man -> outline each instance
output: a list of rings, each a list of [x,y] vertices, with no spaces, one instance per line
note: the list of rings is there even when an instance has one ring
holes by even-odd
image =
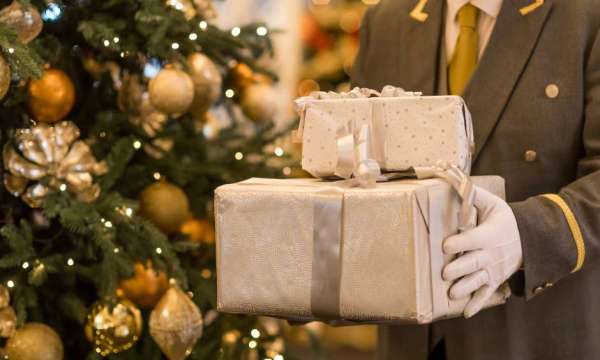
[[[463,96],[473,116],[476,144],[473,175],[496,174],[506,178],[508,203],[479,190],[475,196],[481,222],[477,228],[445,240],[444,251],[459,256],[444,269],[443,277],[454,282],[450,290],[450,297],[471,297],[463,319],[442,321],[430,326],[404,326],[381,328],[381,357],[385,359],[425,360],[429,358],[455,360],[600,359],[600,0],[382,0],[380,4],[369,10],[363,22],[360,51],[353,72],[353,82],[358,86],[379,89],[388,84],[429,95],[450,93]],[[505,305],[478,312],[490,295],[508,278],[514,294]]]

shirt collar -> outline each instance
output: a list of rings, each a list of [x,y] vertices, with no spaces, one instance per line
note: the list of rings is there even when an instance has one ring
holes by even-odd
[[[493,18],[497,18],[501,8],[503,0],[447,0],[448,8],[448,12],[451,16],[452,19],[455,19],[458,12],[463,6],[470,2],[479,9],[484,12],[488,15]]]

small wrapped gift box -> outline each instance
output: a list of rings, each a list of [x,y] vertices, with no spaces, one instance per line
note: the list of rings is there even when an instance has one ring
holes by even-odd
[[[376,160],[382,170],[393,171],[401,171],[413,167],[425,167],[434,165],[439,161],[456,165],[465,173],[469,175],[473,148],[473,136],[471,116],[462,98],[455,96],[422,96],[418,93],[409,93],[393,87],[385,87],[381,94],[372,90],[355,88],[352,92],[340,94],[319,92],[297,100],[296,104],[300,114],[300,124],[297,134],[297,140],[302,142],[302,168],[314,176],[324,178],[334,176],[348,178],[354,167],[356,148],[360,142],[357,138],[357,133],[361,127],[369,127],[368,139],[363,139],[370,159]]]
[[[442,243],[445,238],[458,232],[461,201],[455,190],[445,181],[440,179],[395,181],[377,184],[375,188],[366,189],[348,186],[349,181],[325,182],[314,179],[251,179],[244,182],[222,186],[216,190],[215,208],[216,212],[218,309],[224,312],[275,316],[295,320],[339,320],[382,323],[424,323],[461,314],[468,299],[456,301],[448,299],[447,291],[451,284],[441,279],[442,267],[452,259],[442,253]],[[504,180],[499,177],[473,177],[472,182],[504,198]],[[499,295],[493,302],[502,303],[504,298]]]

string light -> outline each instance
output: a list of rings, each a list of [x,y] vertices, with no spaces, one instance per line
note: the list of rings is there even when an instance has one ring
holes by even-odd
[[[235,37],[239,36],[241,33],[241,29],[238,27],[233,27],[231,31],[231,35]]]
[[[205,21],[200,21],[199,26],[200,29],[204,31],[207,30],[208,26],[208,23]]]
[[[74,260],[71,258],[70,257],[67,261],[67,265],[69,266],[73,266],[74,264]]]
[[[110,45],[110,41],[108,40],[104,40],[103,44],[104,44],[105,47],[108,47]]]
[[[133,142],[133,145],[134,149],[138,150],[139,149],[140,149],[142,145],[140,141],[138,140],[137,140]]]
[[[160,254],[158,255],[162,254],[162,249],[159,247],[158,246],[155,250],[157,254]]]
[[[248,344],[248,347],[251,349],[255,349],[257,346],[258,345],[256,341],[255,340],[251,340]]]
[[[178,49],[180,45],[176,42],[172,43],[171,47],[173,50],[177,50]]]
[[[125,56],[125,52],[121,52],[120,55],[121,58],[124,58]]]
[[[161,174],[159,172],[155,172],[153,175],[153,178],[156,180],[160,180],[161,178]]]
[[[283,355],[279,354],[275,356],[274,356],[273,360],[284,360],[284,359]]]
[[[160,71],[162,66],[160,60],[156,58],[150,58],[144,66],[144,76],[148,78],[152,78],[156,76]]]
[[[119,43],[120,40],[119,37],[114,37],[113,40],[114,43]]]
[[[131,217],[133,213],[133,209],[129,208],[126,208],[125,211],[126,216]]]
[[[30,265],[29,262],[25,261],[27,262],[25,262],[22,264],[22,268],[26,270],[27,269],[28,269]]]
[[[196,33],[190,33],[189,35],[189,39],[193,41],[197,40],[198,36]]]
[[[107,220],[104,224],[105,227],[108,228],[112,228],[113,226],[112,222],[108,221]]]
[[[62,184],[59,186],[59,190],[63,192],[67,190],[67,186],[66,184]]]
[[[201,272],[201,276],[205,279],[210,279],[212,275],[212,271],[209,269],[203,269]]]
[[[15,48],[9,48],[8,51],[10,54],[13,54],[15,50],[13,49]]]
[[[8,280],[7,282],[7,286],[10,288],[14,288],[15,284],[16,283],[12,280]]]
[[[284,152],[284,151],[281,147],[277,147],[276,149],[275,147],[274,154],[279,157],[283,156]]]
[[[261,334],[259,330],[257,329],[252,329],[251,332],[251,336],[256,339],[258,339],[259,338]]]
[[[227,89],[225,92],[225,96],[228,98],[233,98],[235,95],[235,91],[232,89]]]
[[[120,248],[114,248],[113,251],[115,254],[118,254],[120,250],[118,249]]]
[[[41,18],[45,21],[55,21],[60,18],[62,14],[62,10],[58,4],[54,3],[49,3],[47,7],[45,8],[41,14]]]
[[[234,156],[235,159],[238,160],[242,160],[244,156],[243,153],[239,152],[236,152]]]
[[[263,26],[259,26],[256,30],[257,35],[260,36],[266,36],[268,34],[268,30],[267,28]]]

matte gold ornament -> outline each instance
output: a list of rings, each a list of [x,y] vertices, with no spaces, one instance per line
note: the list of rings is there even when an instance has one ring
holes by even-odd
[[[139,310],[131,301],[124,299],[112,299],[110,300],[100,300],[93,305],[87,317],[87,322],[85,328],[86,337],[94,344],[95,351],[102,356],[106,356],[124,351],[132,347],[138,340],[142,330],[142,318]]]
[[[247,64],[243,63],[239,63],[233,67],[231,71],[231,76],[235,87],[242,91],[249,86],[256,82],[256,76],[254,72]]]
[[[10,294],[8,288],[2,285],[0,285],[0,309],[2,309],[8,307],[10,304]]]
[[[30,81],[28,88],[28,99],[29,109],[34,119],[38,121],[49,123],[57,121],[65,117],[71,110],[75,101],[75,93],[74,86],[70,78],[62,70],[56,69],[46,69],[40,79]]]
[[[165,181],[160,181],[152,184],[143,190],[140,196],[140,214],[149,219],[160,229],[166,233],[172,233],[178,231],[183,223],[189,216],[189,202],[185,193],[178,187]]]
[[[166,356],[171,360],[182,360],[190,355],[197,341],[201,337],[203,330],[203,319],[199,309],[186,293],[184,293],[178,286],[173,286],[168,290],[152,312],[150,316],[149,323],[150,334]]]
[[[5,348],[6,354],[10,360],[62,360],[64,355],[63,344],[58,334],[49,326],[39,323],[27,323],[21,328],[8,340]]]
[[[49,125],[42,123],[26,129],[18,129],[12,143],[6,143],[3,152],[3,160],[4,166],[7,171],[4,176],[4,184],[7,190],[15,196],[20,196],[30,207],[40,207],[44,198],[50,189],[69,191],[77,196],[79,200],[86,202],[93,202],[100,195],[100,187],[93,182],[93,176],[104,174],[107,170],[106,162],[97,162],[89,146],[85,142],[78,140],[80,133],[76,125],[68,120],[54,125]],[[42,179],[47,180],[47,185],[41,182]]]
[[[0,337],[8,338],[14,335],[16,330],[17,320],[16,314],[12,307],[7,307],[0,310]]]
[[[215,238],[215,234],[214,227],[208,220],[204,219],[190,218],[182,224],[180,232],[185,235],[193,242],[201,244],[210,245],[214,244]]]
[[[158,73],[149,83],[149,92],[152,105],[158,110],[170,115],[179,115],[187,112],[192,104],[194,97],[194,84],[190,76],[184,71],[172,68],[165,68]]]
[[[218,68],[210,58],[201,53],[194,53],[188,56],[187,61],[190,71],[190,75],[194,85],[194,98],[191,111],[196,114],[202,114],[221,96],[222,80],[222,76]]]
[[[20,4],[19,1],[15,0],[11,4],[0,11],[0,22],[5,24],[12,28],[16,31],[19,41],[23,43],[27,43],[36,38],[42,30],[43,26],[43,22],[37,9],[32,6],[26,7]]]
[[[169,286],[168,280],[166,274],[161,271],[154,270],[150,261],[145,265],[139,262],[135,263],[134,276],[128,279],[121,281],[120,287],[125,297],[144,309],[152,309],[164,294]]]
[[[10,87],[11,79],[11,71],[9,66],[5,58],[0,55],[0,99],[5,97]]]
[[[277,100],[277,95],[276,91],[272,85],[267,83],[259,83],[248,86],[243,92],[241,102],[241,106],[242,110],[247,117],[256,122],[264,122],[271,121],[275,115],[277,110],[276,106]]]

